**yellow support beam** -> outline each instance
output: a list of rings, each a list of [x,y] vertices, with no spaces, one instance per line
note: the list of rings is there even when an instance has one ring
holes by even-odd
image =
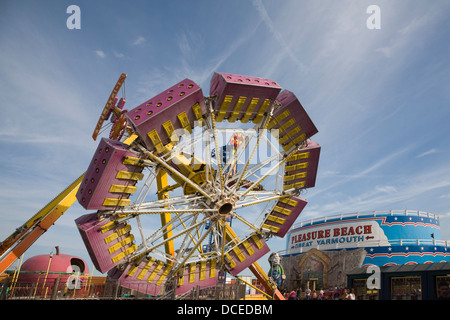
[[[248,282],[241,278],[237,276],[234,278],[236,278],[253,288],[261,293],[270,299],[272,299],[272,296],[271,296],[265,292]]]
[[[157,181],[157,186],[158,190],[162,190],[168,186],[168,175],[164,170],[160,169],[158,172],[156,179]],[[174,256],[174,245],[173,240],[165,242],[165,248],[166,254],[171,255],[169,256]],[[167,225],[171,220],[171,213],[161,213],[160,218],[161,216],[161,222],[162,226]],[[173,236],[171,223],[167,228],[167,233],[165,233],[164,238],[166,240]],[[160,200],[169,199],[169,191],[165,192],[158,193],[158,199]],[[171,263],[168,259],[166,263]]]
[[[45,232],[52,226],[55,222],[76,200],[76,194],[80,185],[80,184],[84,177],[84,173],[54,199],[24,224],[22,233],[10,235],[2,244],[1,253],[5,252],[12,248],[11,250],[4,255],[0,261],[0,273],[2,273],[6,270]]]
[[[277,288],[272,286],[267,275],[257,262],[255,262],[248,267],[255,276],[263,285],[268,293],[271,294],[274,300],[286,300],[281,293]],[[230,240],[240,241],[233,229],[225,222],[226,237],[226,241],[232,241]],[[259,238],[258,241],[259,243]]]

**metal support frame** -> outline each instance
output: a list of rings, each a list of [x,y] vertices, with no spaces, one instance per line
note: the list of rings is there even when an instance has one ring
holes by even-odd
[[[268,111],[264,113],[262,120],[256,122],[256,142],[244,164],[243,168],[236,173],[238,161],[254,137],[255,133],[249,133],[244,139],[244,143],[235,149],[230,159],[222,160],[221,148],[219,148],[218,133],[212,102],[216,97],[205,98],[207,111],[204,117],[206,128],[200,135],[207,134],[206,149],[208,157],[197,166],[183,162],[183,167],[175,165],[176,160],[190,154],[194,161],[194,151],[189,152],[188,148],[194,150],[199,136],[194,133],[194,139],[186,140],[175,146],[166,144],[165,153],[149,152],[137,139],[132,127],[125,127],[129,137],[122,142],[133,147],[134,151],[139,151],[146,159],[140,159],[140,165],[153,170],[153,177],[149,176],[133,205],[113,210],[102,210],[101,215],[113,215],[116,224],[135,217],[143,242],[121,262],[128,263],[151,252],[166,259],[167,264],[171,264],[173,268],[169,276],[175,276],[187,263],[210,256],[217,259],[219,264],[224,267],[226,251],[240,244],[239,237],[227,222],[229,216],[234,217],[247,228],[241,236],[249,230],[265,237],[270,235],[256,223],[272,202],[289,196],[299,191],[293,189],[283,191],[278,185],[280,170],[292,154],[301,147],[296,145],[281,153],[266,136],[268,123],[272,118],[275,108],[280,106],[277,101],[272,101]],[[14,233],[0,248],[0,273],[5,270],[75,202],[77,191],[84,177],[84,173],[51,202]],[[267,292],[265,295],[277,300],[285,299],[258,263],[254,262],[249,268],[254,275],[264,286]],[[127,74],[122,74],[112,92],[100,117],[92,137],[96,139],[102,128],[103,123],[109,115],[117,93],[125,80]],[[160,214],[161,227],[145,240],[142,225],[139,219],[142,214]],[[254,165],[250,163],[255,155],[260,144],[265,139],[276,154]],[[238,214],[235,210],[263,203],[267,204],[255,222],[249,221],[252,215]],[[151,187],[150,178],[156,179],[159,200],[144,202]],[[276,174],[275,187],[270,191],[253,191],[264,189],[262,182],[272,174]],[[214,251],[203,252],[201,245],[210,234],[214,241]],[[169,191],[179,187],[185,194],[178,197],[169,198]],[[216,148],[216,159],[212,159],[210,151],[211,137]],[[169,174],[177,183],[172,186],[167,185]],[[269,169],[264,172],[257,173],[269,164]],[[181,245],[175,250],[174,239]],[[17,246],[11,249],[14,242],[18,242]],[[240,190],[241,183],[246,190]],[[275,164],[271,164],[275,160],[279,161]],[[202,174],[205,169],[205,178]]]
[[[172,227],[170,223],[171,219],[171,213],[160,213],[161,221],[162,226],[166,226],[167,233],[164,234],[165,241],[173,236]],[[158,172],[156,177],[158,190],[162,190],[164,188],[168,185],[168,180],[167,173],[160,169]],[[173,240],[165,242],[165,251],[167,255],[174,256],[174,245]],[[164,192],[162,193],[158,193],[158,200],[164,200],[169,198],[169,192]]]
[[[269,280],[269,278],[267,275],[257,262],[255,262],[248,267],[255,276],[263,285],[269,294],[271,294],[274,300],[285,300],[284,296],[281,293],[276,286],[274,287]],[[227,224],[225,224],[227,238],[231,240],[240,241],[237,235],[231,227]]]

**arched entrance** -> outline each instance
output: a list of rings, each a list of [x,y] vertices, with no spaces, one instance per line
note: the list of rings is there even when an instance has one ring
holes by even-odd
[[[329,264],[331,259],[324,253],[316,249],[312,249],[302,255],[298,262],[300,279],[299,287],[303,290],[309,289],[314,290],[318,290],[327,286],[328,274],[328,270]]]

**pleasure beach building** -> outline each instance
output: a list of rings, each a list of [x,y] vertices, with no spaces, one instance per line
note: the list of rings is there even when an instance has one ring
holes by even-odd
[[[438,216],[428,212],[405,210],[361,212],[331,216],[302,221],[292,227],[286,235],[286,250],[282,254],[282,263],[287,277],[285,283],[287,289],[305,288],[316,289],[347,286],[347,275],[353,270],[364,268],[371,266],[386,267],[396,265],[411,265],[450,262],[450,241],[440,240],[440,225]]]

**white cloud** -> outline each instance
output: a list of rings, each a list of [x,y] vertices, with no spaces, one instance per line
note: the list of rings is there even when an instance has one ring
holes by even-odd
[[[407,23],[405,26],[397,25],[397,31],[390,36],[389,44],[385,46],[377,48],[376,51],[382,53],[387,58],[391,58],[399,53],[403,49],[411,46],[411,42],[414,45],[420,45],[423,36],[422,32],[434,21],[438,20],[440,14],[442,14],[440,6],[429,6],[428,10],[420,13],[420,16],[416,16],[410,20],[406,20]],[[404,20],[398,19],[396,20],[403,22]],[[394,15],[389,18],[393,19]]]
[[[133,45],[137,46],[138,45],[142,44],[146,42],[146,39],[144,37],[140,36],[133,42]]]
[[[126,56],[122,53],[119,53],[115,51],[114,52],[114,56],[117,58],[123,58]]]
[[[56,135],[45,135],[37,133],[26,133],[20,132],[20,133],[9,130],[9,131],[0,132],[0,141],[8,142],[14,139],[14,143],[25,143],[36,144],[38,143],[43,144],[56,143],[63,144],[67,144],[67,139],[66,141],[64,137]]]
[[[207,82],[211,77],[213,72],[220,71],[221,66],[226,63],[241,46],[251,40],[258,28],[259,24],[255,24],[252,29],[248,29],[245,33],[238,35],[226,46],[221,50],[219,54],[203,61],[201,67],[192,67],[191,58],[196,56],[191,52],[199,48],[194,48],[193,43],[198,44],[202,44],[202,39],[197,35],[188,32],[178,35],[178,47],[183,54],[180,58],[180,63],[172,65],[152,67],[148,74],[143,74],[137,89],[139,96],[137,100],[147,99],[174,84],[174,79],[190,78],[202,87],[204,83],[210,84]],[[205,96],[208,92],[207,88],[203,87]]]
[[[390,58],[392,55],[392,47],[388,47],[388,46],[386,47],[378,48],[374,51],[379,52],[381,52],[385,57]]]
[[[303,71],[307,70],[306,69],[305,65],[299,60],[285,40],[283,36],[277,29],[277,28],[268,14],[266,8],[261,0],[253,0],[253,6],[257,9],[259,16],[279,43],[284,54],[290,57],[293,62]]]
[[[96,50],[95,52],[97,56],[101,58],[105,58],[106,54],[101,50]]]
[[[179,47],[182,54],[185,55],[189,54],[191,52],[191,48],[189,40],[186,34],[184,32],[180,34],[178,38],[178,47]]]
[[[450,219],[450,212],[445,212],[447,213],[441,214],[439,216],[440,220],[441,219],[445,218]]]
[[[326,187],[315,190],[312,192],[312,196],[316,196],[324,192],[334,188],[340,185],[346,184],[353,180],[358,179],[364,178],[373,172],[379,169],[384,165],[397,158],[404,154],[412,148],[412,146],[406,147],[396,152],[387,155],[387,156],[380,158],[377,162],[365,169],[355,174],[342,175],[343,179],[338,179],[336,183],[331,184]]]
[[[320,201],[320,204],[314,205],[307,209],[307,218],[316,217],[341,213],[347,213],[359,211],[372,210],[405,209],[409,203],[419,203],[422,205],[426,205],[426,200],[430,198],[429,192],[438,191],[442,188],[446,188],[450,186],[450,171],[444,166],[435,170],[408,177],[401,177],[394,181],[388,186],[375,186],[372,191],[357,190],[353,193],[347,192],[347,197],[340,197],[339,200],[326,202],[326,196],[324,201]],[[408,208],[406,209],[423,210],[427,211],[427,208]],[[450,198],[450,194],[441,196],[441,198]],[[313,203],[319,203],[316,199]],[[308,196],[308,201],[312,198]],[[432,212],[438,214],[439,212]]]
[[[339,171],[331,170],[326,170],[321,173],[324,177],[335,176],[339,175],[340,173]]]
[[[392,193],[397,192],[397,189],[393,186],[376,186],[376,191],[384,193]]]
[[[416,17],[410,21],[407,25],[398,31],[399,34],[404,35],[416,33],[417,31],[433,21],[436,15],[439,14],[440,9],[436,8],[431,11],[426,13],[422,16],[418,17]]]
[[[438,151],[434,148],[431,149],[416,156],[416,158],[420,158],[426,156],[437,152]]]

